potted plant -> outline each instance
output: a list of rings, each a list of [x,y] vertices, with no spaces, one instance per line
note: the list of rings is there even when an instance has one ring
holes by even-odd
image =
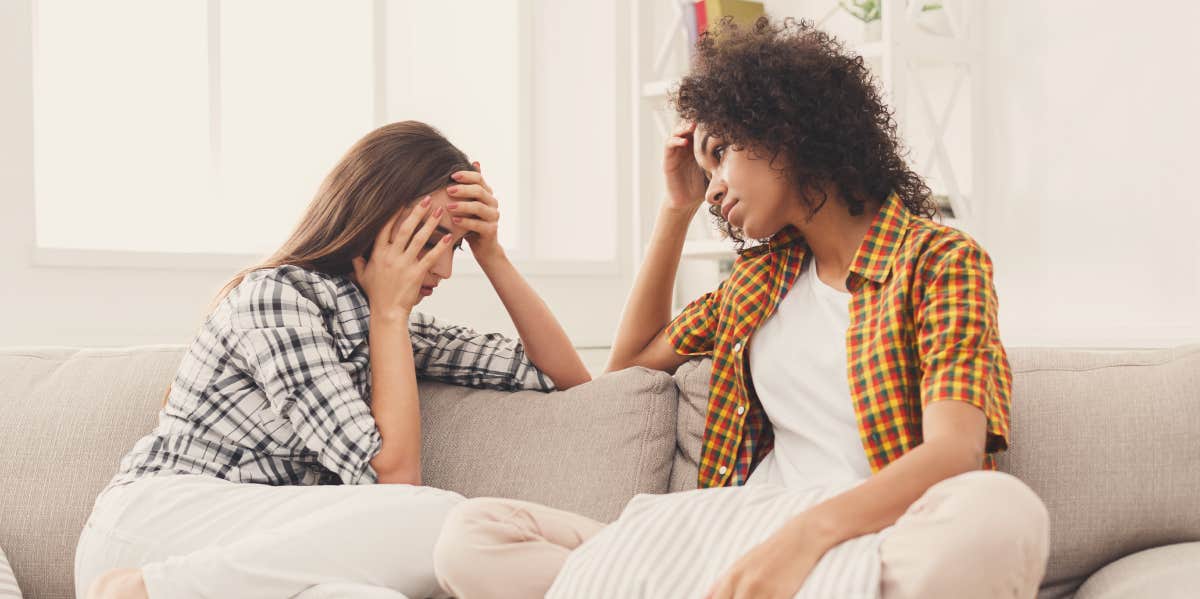
[[[841,8],[864,23],[864,41],[870,42],[877,41],[881,38],[881,8],[882,0],[838,0]],[[921,14],[917,21],[916,25],[930,34],[939,35],[949,35],[949,25],[941,2],[927,2],[922,7]]]

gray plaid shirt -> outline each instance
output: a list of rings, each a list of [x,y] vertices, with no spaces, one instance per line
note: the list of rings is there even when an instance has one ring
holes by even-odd
[[[182,360],[155,431],[139,440],[123,460],[109,488],[150,476],[172,474],[205,474],[237,482],[290,485],[374,483],[377,477],[369,462],[380,450],[381,439],[370,410],[370,367],[368,341],[369,309],[366,296],[349,277],[325,275],[292,265],[252,272],[213,310]],[[447,326],[416,312],[408,325],[417,373],[421,378],[480,388],[553,390],[553,383],[527,359],[521,343],[496,334],[480,334],[463,327]]]

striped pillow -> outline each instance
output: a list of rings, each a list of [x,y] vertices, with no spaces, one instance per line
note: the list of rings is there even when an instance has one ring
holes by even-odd
[[[795,515],[846,488],[794,490],[766,483],[741,487],[703,489],[665,495],[639,495],[630,501],[620,518],[571,553],[545,599],[588,599],[592,598],[657,599],[668,597],[703,597],[726,570]],[[810,599],[834,597],[853,599],[878,599],[880,579],[879,547],[887,530],[849,540],[826,552],[808,577],[795,599]]]
[[[21,599],[22,594],[18,585],[7,558],[2,548],[0,548],[0,599]]]

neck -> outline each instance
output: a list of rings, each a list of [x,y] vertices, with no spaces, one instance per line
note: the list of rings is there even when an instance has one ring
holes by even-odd
[[[830,193],[828,199],[818,212],[809,219],[807,207],[802,207],[800,215],[790,221],[805,238],[815,261],[819,265],[817,274],[823,282],[840,290],[846,290],[845,282],[852,262],[880,208],[877,203],[867,203],[861,215],[851,215],[840,197],[834,193]]]

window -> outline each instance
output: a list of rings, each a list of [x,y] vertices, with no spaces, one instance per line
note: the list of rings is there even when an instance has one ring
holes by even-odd
[[[41,0],[35,6],[34,30],[36,239],[39,249],[153,253],[265,255],[280,245],[332,166],[359,137],[388,120],[420,119],[434,125],[482,164],[491,183],[504,193],[506,226],[518,222],[528,183],[524,177],[528,119],[522,113],[527,54],[522,49],[520,1],[470,1],[473,27],[454,20],[464,7],[435,2],[367,0],[111,0],[104,2]],[[531,245],[516,226],[501,227],[502,242],[518,257]]]

